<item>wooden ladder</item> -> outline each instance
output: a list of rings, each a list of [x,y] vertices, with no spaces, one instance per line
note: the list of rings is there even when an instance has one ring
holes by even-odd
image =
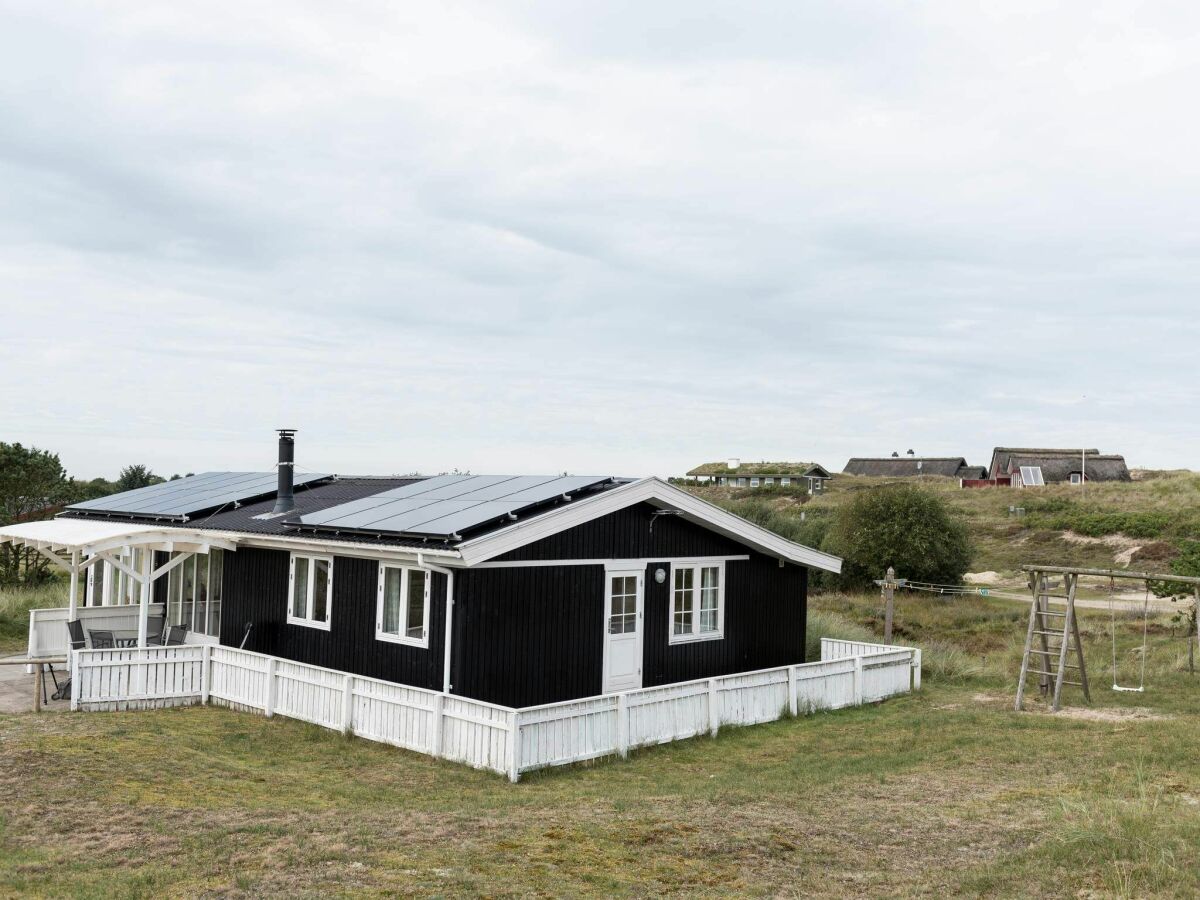
[[[1044,697],[1048,694],[1053,680],[1052,712],[1060,709],[1062,688],[1064,684],[1082,687],[1086,703],[1091,703],[1084,659],[1075,612],[1075,601],[1078,574],[1064,574],[1065,595],[1050,595],[1048,581],[1043,573],[1033,571],[1031,581],[1033,595],[1015,705],[1015,710],[1021,710],[1026,681],[1030,674],[1039,675],[1039,689]],[[1049,608],[1050,599],[1065,600],[1065,609],[1061,612]],[[1070,680],[1065,677],[1069,669],[1078,672],[1078,680]],[[1057,645],[1052,645],[1051,640],[1057,640]],[[1068,662],[1069,657],[1076,661]]]

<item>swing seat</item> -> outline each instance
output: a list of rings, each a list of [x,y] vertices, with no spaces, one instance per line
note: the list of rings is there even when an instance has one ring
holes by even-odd
[[[1114,683],[1112,686],[1112,691],[1123,692],[1144,693],[1144,687],[1126,687],[1120,686]]]

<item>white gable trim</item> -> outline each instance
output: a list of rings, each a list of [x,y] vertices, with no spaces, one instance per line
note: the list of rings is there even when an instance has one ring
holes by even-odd
[[[472,566],[531,543],[628,507],[645,502],[664,508],[678,510],[684,518],[762,552],[796,564],[840,574],[842,562],[839,558],[793,542],[656,478],[645,478],[580,500],[498,531],[465,542],[458,547],[465,565]]]

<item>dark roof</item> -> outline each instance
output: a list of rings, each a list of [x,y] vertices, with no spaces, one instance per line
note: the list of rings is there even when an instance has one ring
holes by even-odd
[[[1046,455],[1014,455],[1009,458],[1009,465],[1012,472],[1017,472],[1022,466],[1035,466],[1041,468],[1044,481],[1048,483],[1068,482],[1072,473],[1081,473],[1082,467],[1081,451],[1068,456],[1060,454]],[[1123,457],[1119,455],[1092,455],[1089,451],[1086,461],[1086,477],[1088,481],[1130,481],[1131,479]]]
[[[977,472],[982,467],[969,467],[964,457],[952,457],[946,458],[901,456],[897,457],[869,458],[850,458],[843,471],[845,474],[881,477],[911,477],[925,475],[933,475],[949,477],[977,477],[972,474],[963,475],[962,472]]]
[[[966,466],[958,472],[957,478],[968,479],[983,480],[988,478],[988,471],[986,467],[982,466]]]
[[[762,462],[746,462],[731,470],[725,462],[706,463],[696,467],[686,473],[689,477],[706,476],[800,476],[811,475],[822,477],[830,477],[830,473],[820,464],[808,462]]]
[[[1073,456],[1078,459],[1085,452],[1091,457],[1100,455],[1099,449],[1067,448],[1032,448],[994,447],[991,464],[989,469],[990,477],[1008,474],[1011,457],[1015,455],[1031,457],[1049,458],[1059,456]]]
[[[295,509],[287,515],[265,519],[254,518],[272,512],[276,499],[274,495],[236,508],[221,509],[186,522],[186,528],[191,529],[273,536],[301,536],[325,540],[421,548],[449,548],[460,542],[424,538],[394,533],[368,534],[299,527],[299,517],[372,496],[422,480],[425,476],[393,476],[387,477],[347,476],[312,485],[297,486],[294,493]],[[105,515],[92,512],[86,518],[145,523],[133,516],[117,514]],[[526,520],[556,507],[562,502],[522,513],[522,519]],[[497,522],[470,533],[472,538],[504,526],[505,522]],[[627,483],[629,479],[616,479],[590,491],[594,493]],[[69,509],[61,515],[70,518],[85,518]]]

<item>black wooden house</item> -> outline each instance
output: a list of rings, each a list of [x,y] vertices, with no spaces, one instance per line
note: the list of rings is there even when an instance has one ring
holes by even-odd
[[[839,571],[841,560],[792,542],[655,478],[635,479],[579,476],[293,477],[291,433],[284,431],[276,487],[263,491],[263,473],[209,473],[72,506],[62,516],[152,525],[158,530],[208,534],[223,547],[186,559],[153,584],[153,600],[162,604],[169,624],[189,627],[189,641],[237,646],[297,661],[518,707],[804,662],[808,569]],[[87,592],[88,604],[123,602],[120,570],[104,564],[93,567]],[[152,560],[156,570],[172,561],[159,549]]]

